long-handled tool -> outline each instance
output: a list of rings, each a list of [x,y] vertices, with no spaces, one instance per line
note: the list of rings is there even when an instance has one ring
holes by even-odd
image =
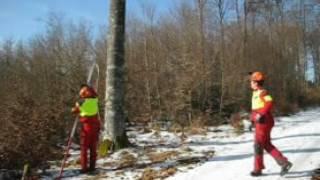
[[[57,179],[61,179],[63,172],[64,167],[68,157],[70,148],[72,143],[73,136],[74,136],[78,121],[78,118],[76,118],[73,125],[72,130],[70,134],[68,139],[68,143],[66,148],[66,152],[65,152],[63,160],[60,171],[59,176]]]

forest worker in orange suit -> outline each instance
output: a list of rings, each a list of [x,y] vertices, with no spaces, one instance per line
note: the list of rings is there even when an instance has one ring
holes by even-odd
[[[263,160],[263,154],[265,150],[273,157],[279,166],[281,166],[281,170],[280,174],[281,176],[287,173],[292,166],[292,163],[288,161],[288,159],[284,156],[282,154],[271,142],[271,136],[270,138],[271,131],[274,125],[274,119],[271,112],[273,101],[272,97],[268,93],[263,87],[265,76],[260,72],[254,72],[250,73],[250,77],[251,89],[253,90],[251,119],[255,126],[254,149],[254,169],[251,173],[251,176],[258,176],[262,175],[262,170],[265,168]]]
[[[80,101],[76,103],[75,107],[72,108],[72,112],[79,115],[79,119],[82,125],[81,130],[80,138],[81,144],[80,142],[81,148],[81,173],[93,172],[95,170],[97,154],[97,146],[99,134],[100,126],[100,122],[98,116],[98,100],[96,92],[93,88],[87,85],[81,85],[80,91],[79,93],[80,97]],[[88,150],[90,150],[90,154],[89,169],[88,167]]]

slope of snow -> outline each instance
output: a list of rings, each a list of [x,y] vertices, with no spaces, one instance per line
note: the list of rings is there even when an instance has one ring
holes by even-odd
[[[264,176],[256,178],[250,177],[249,174],[253,167],[253,137],[254,133],[246,131],[243,135],[237,135],[234,129],[228,125],[216,127],[209,127],[205,133],[195,134],[187,134],[187,139],[183,140],[180,138],[180,134],[164,131],[158,131],[144,132],[140,130],[132,130],[128,132],[129,139],[138,146],[118,151],[103,159],[99,159],[97,163],[98,173],[94,175],[79,175],[79,164],[74,162],[79,160],[79,148],[77,147],[71,151],[71,156],[68,161],[69,165],[65,168],[64,179],[102,179],[123,180],[140,179],[144,171],[148,168],[158,171],[168,168],[176,168],[177,172],[174,176],[167,178],[170,180],[192,180],[196,179],[203,180],[242,180],[259,179],[263,180],[286,179],[288,178],[297,180],[310,179],[312,170],[318,167],[320,163],[320,108],[298,113],[293,116],[276,118],[276,124],[272,131],[273,143],[277,147],[285,154],[294,165],[289,173],[284,177],[279,176],[280,167],[276,163],[271,156],[265,153],[265,165]],[[161,162],[157,163],[151,163],[148,153],[161,153],[163,152],[176,152],[176,154]],[[59,166],[53,165],[41,179],[52,179],[58,175],[59,170]],[[119,168],[125,155],[129,155],[129,159],[137,160],[135,163],[124,168]],[[187,158],[194,158],[200,157],[198,161],[185,164],[181,163],[177,163],[177,160]],[[140,167],[144,164],[148,165]]]
[[[253,168],[253,133],[247,132],[242,135],[237,137],[217,138],[206,141],[202,141],[198,139],[192,139],[198,143],[191,143],[191,148],[202,149],[216,149],[216,155],[207,162],[196,168],[185,172],[179,172],[174,176],[167,179],[173,180],[192,180],[196,179],[207,180],[232,180],[239,179],[243,180],[258,179],[264,180],[285,179],[297,179],[301,180],[306,179],[310,179],[311,175],[313,169],[317,168],[320,163],[320,109],[316,109],[303,112],[301,112],[293,116],[276,118],[276,124],[272,132],[273,143],[293,164],[293,166],[289,173],[283,177],[279,176],[280,168],[272,158],[272,157],[265,152],[264,160],[266,168],[263,172],[265,174],[260,177],[252,177],[248,175]]]

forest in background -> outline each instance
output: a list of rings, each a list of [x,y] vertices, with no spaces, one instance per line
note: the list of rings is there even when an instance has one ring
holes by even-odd
[[[129,122],[156,123],[160,121],[169,121],[182,127],[216,125],[227,122],[231,114],[241,111],[249,111],[251,95],[247,74],[251,71],[263,71],[267,76],[266,86],[275,99],[275,111],[280,115],[286,115],[306,107],[320,105],[320,0],[190,0],[188,1],[176,1],[174,7],[164,13],[157,13],[157,8],[149,0],[141,4],[141,15],[128,13],[126,27],[126,92],[125,97],[127,118]],[[100,67],[99,95],[102,111],[104,103],[105,77],[107,50],[107,29],[103,28],[97,37],[93,37],[92,28],[88,22],[71,22],[62,16],[50,13],[46,20],[46,31],[35,35],[27,41],[8,39],[0,44],[0,97],[1,101],[0,152],[0,168],[21,168],[24,163],[30,163],[34,166],[41,166],[47,159],[61,158],[61,149],[56,145],[63,144],[73,123],[73,117],[70,110],[77,98],[79,86],[86,81],[88,68],[91,64],[90,60],[94,55]]]

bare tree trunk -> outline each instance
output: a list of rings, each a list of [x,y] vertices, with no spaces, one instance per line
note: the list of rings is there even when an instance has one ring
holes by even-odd
[[[150,117],[151,121],[153,119],[152,117],[152,113],[151,98],[150,77],[151,79],[150,74],[149,62],[148,53],[148,48],[147,48],[149,44],[147,38],[149,37],[145,36],[144,41],[144,63],[146,70],[147,77],[145,77],[145,86],[147,99],[148,107],[149,108],[148,111],[150,113]]]
[[[235,2],[235,7],[237,19],[238,28],[240,31],[241,27],[241,18],[239,6],[239,0],[235,0],[234,4]]]
[[[220,42],[221,50],[220,57],[221,75],[221,92],[220,99],[219,112],[221,115],[223,108],[224,104],[225,88],[225,61],[225,49],[224,30],[224,17],[225,13],[224,0],[218,0],[219,19],[220,31]]]
[[[319,63],[320,55],[319,51],[319,47],[318,47],[314,50],[313,57],[314,73],[315,78],[314,78],[316,86],[317,85],[319,85],[320,84],[319,67],[320,67]]]
[[[301,65],[302,73],[303,75],[302,80],[303,86],[303,90],[306,90],[307,83],[306,82],[307,64],[307,61],[305,60],[307,56],[307,42],[306,35],[307,31],[306,30],[306,13],[305,0],[300,0],[300,17],[302,17],[303,21],[303,52],[304,54],[303,59]]]
[[[145,81],[146,97],[148,107],[147,112],[149,113],[149,117],[152,124],[154,119],[153,114],[152,99],[153,89],[152,82],[153,82],[151,74],[152,74],[151,67],[152,60],[150,52],[152,52],[152,46],[154,46],[152,43],[153,37],[154,39],[153,32],[153,28],[155,12],[155,6],[148,1],[145,1],[141,6],[143,13],[146,18],[146,22],[144,22],[144,31],[145,33],[143,42],[144,48],[144,58],[143,56],[146,74]]]
[[[202,71],[203,77],[202,75],[203,85],[203,89],[202,93],[204,93],[204,98],[202,98],[202,108],[200,109],[205,109],[207,98],[207,74],[205,58],[205,41],[204,22],[204,13],[207,0],[197,0],[198,8],[199,25],[200,45],[200,56],[199,58],[201,62],[202,66]]]
[[[106,92],[105,115],[105,121],[104,128],[105,126],[104,138],[111,138],[114,144],[114,149],[119,149],[128,146],[128,139],[126,135],[125,117],[124,110],[124,98],[125,94],[124,89],[124,57],[125,49],[124,51],[125,33],[125,10],[126,0],[111,0],[110,9],[110,15],[109,20],[110,26],[108,36],[107,66],[106,73]]]

